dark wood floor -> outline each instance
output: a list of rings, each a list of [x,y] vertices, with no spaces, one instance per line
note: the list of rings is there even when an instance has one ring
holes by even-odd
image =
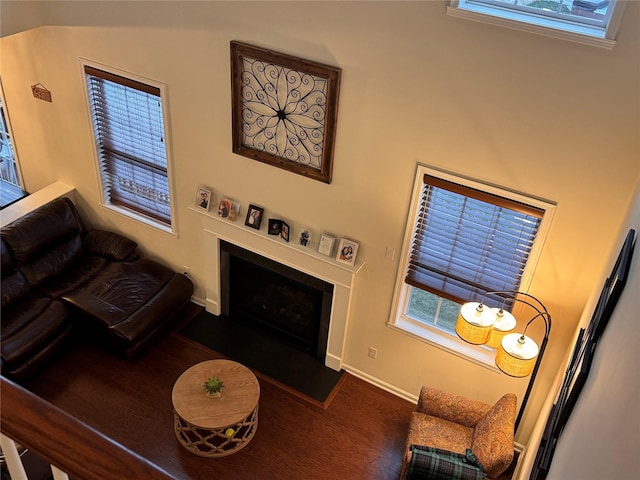
[[[402,453],[410,416],[414,405],[348,374],[326,409],[295,395],[256,373],[260,381],[259,424],[255,437],[243,450],[222,459],[208,459],[193,455],[180,445],[174,435],[171,392],[174,383],[184,370],[198,362],[219,357],[216,353],[175,333],[170,333],[153,346],[144,356],[133,362],[120,359],[98,347],[83,342],[77,345],[26,386],[32,391],[156,464],[179,479],[288,480],[385,480],[398,478]]]

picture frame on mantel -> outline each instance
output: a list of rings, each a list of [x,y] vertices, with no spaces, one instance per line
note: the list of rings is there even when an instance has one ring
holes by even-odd
[[[308,247],[311,245],[313,234],[311,230],[305,227],[303,227],[300,232],[299,235],[299,244],[303,247]]]
[[[195,203],[196,207],[200,208],[206,211],[210,210],[209,209],[212,196],[212,191],[200,186],[197,191]]]
[[[318,248],[318,252],[327,256],[332,256],[333,246],[335,242],[335,237],[332,236],[325,233],[323,233],[320,238]]]
[[[245,225],[258,230],[260,229],[262,219],[264,212],[264,208],[251,204],[250,204],[248,209],[247,214],[245,221]]]
[[[359,246],[359,243],[349,239],[345,238],[341,238],[337,249],[336,256],[336,261],[352,266],[355,264],[357,254]]]
[[[232,130],[232,152],[262,162],[326,183],[331,183],[341,72],[340,68],[316,62],[231,40]]]

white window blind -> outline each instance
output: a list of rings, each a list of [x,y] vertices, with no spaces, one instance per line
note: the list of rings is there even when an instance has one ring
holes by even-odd
[[[479,301],[487,291],[518,291],[526,264],[538,231],[544,211],[518,202],[430,176],[425,175],[405,280],[409,284],[456,302]],[[484,303],[492,304],[489,296]]]
[[[171,215],[164,124],[161,93],[158,88],[88,66],[84,66],[94,129],[104,198],[106,203],[119,206],[147,216],[164,224],[171,225]]]

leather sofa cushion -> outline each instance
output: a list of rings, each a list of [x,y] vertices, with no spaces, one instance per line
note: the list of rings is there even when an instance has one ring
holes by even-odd
[[[85,287],[78,291],[63,297],[64,301],[71,303],[74,307],[104,327],[110,327],[117,324],[133,313],[140,309],[168,283],[175,273],[163,265],[148,259],[141,259],[133,262],[115,262],[108,265],[99,272]]]
[[[69,199],[63,197],[48,204],[23,216],[2,229],[2,236],[7,242],[18,264],[23,265],[28,264],[38,259],[42,254],[55,248],[73,237],[84,233],[84,227],[75,207]]]
[[[136,255],[137,243],[121,235],[114,232],[99,230],[89,230],[84,239],[85,247],[90,254],[98,255],[114,261],[123,261],[135,259]]]
[[[2,322],[0,326],[1,352],[4,363],[10,366],[20,362],[46,346],[52,336],[59,330],[67,326],[67,320],[68,310],[62,303],[30,292],[23,300],[8,308],[2,310]]]
[[[35,287],[44,283],[53,278],[57,277],[83,259],[83,248],[81,236],[77,235],[59,244],[55,247],[43,252],[41,256],[35,259],[30,263],[25,264],[20,268],[31,287]]]
[[[90,284],[93,279],[104,270],[109,263],[108,260],[102,257],[85,255],[77,262],[65,270],[62,274],[55,277],[38,288],[39,291],[53,298],[58,298],[80,289]]]
[[[29,213],[2,229],[2,238],[7,244],[17,264],[31,287],[37,286],[58,275],[82,258],[84,249],[82,238],[85,230],[75,207],[69,199],[63,198],[54,201],[34,211]]]
[[[130,315],[126,319],[110,328],[114,335],[119,339],[119,343],[126,347],[128,356],[140,349],[142,344],[146,343],[155,335],[167,327],[171,321],[176,319],[175,315],[187,304],[193,292],[193,284],[188,278],[181,274],[174,273],[170,281],[141,307]],[[163,321],[158,321],[159,317]]]
[[[0,241],[1,273],[2,278],[1,289],[1,304],[3,310],[10,305],[26,295],[29,291],[29,286],[23,275],[16,269],[16,265],[7,245],[3,240]]]
[[[109,265],[84,288],[61,298],[79,313],[78,321],[89,322],[82,327],[93,329],[97,328],[106,335],[106,340],[114,347],[128,357],[132,356],[168,325],[177,311],[186,305],[193,291],[193,284],[186,276],[176,273],[167,267],[152,260],[143,258],[132,262],[115,262]]]
[[[49,338],[48,342],[40,346],[38,350],[31,352],[31,355],[15,366],[10,366],[3,361],[1,365],[3,374],[8,374],[17,380],[25,380],[31,378],[39,372],[43,366],[48,364],[61,350],[63,350],[67,341],[71,336],[71,324],[66,323]]]
[[[0,239],[0,254],[1,262],[0,273],[3,279],[4,278],[12,274],[16,269],[16,264],[8,246],[4,240],[5,239]]]
[[[11,275],[2,278],[1,289],[1,301],[2,311],[3,311],[12,304],[18,301],[29,293],[29,286],[23,275],[18,271],[14,270]]]

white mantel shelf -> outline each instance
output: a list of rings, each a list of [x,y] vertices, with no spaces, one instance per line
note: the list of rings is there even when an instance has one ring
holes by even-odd
[[[265,240],[294,250],[301,253],[312,257],[318,260],[326,263],[336,268],[342,269],[351,274],[356,274],[364,266],[365,262],[358,258],[353,266],[335,260],[335,250],[332,256],[327,256],[317,251],[317,245],[305,247],[295,242],[287,242],[279,237],[273,235],[269,235],[266,231],[254,229],[244,225],[244,218],[239,218],[235,221],[231,221],[221,218],[214,213],[193,206],[188,209],[210,218],[222,224],[236,228]],[[340,239],[336,238],[336,245]]]
[[[282,239],[261,231],[245,226],[243,220],[239,218],[234,222],[220,218],[213,214],[193,206],[188,208],[214,221],[203,228],[203,239],[205,255],[205,280],[206,298],[205,303],[207,311],[217,315],[221,314],[220,297],[220,241],[223,240],[287,266],[325,281],[334,286],[325,365],[338,371],[342,368],[343,358],[351,300],[351,296],[357,274],[365,264],[361,259],[353,266],[339,262],[316,251],[311,247],[304,247],[295,243],[288,243]]]

